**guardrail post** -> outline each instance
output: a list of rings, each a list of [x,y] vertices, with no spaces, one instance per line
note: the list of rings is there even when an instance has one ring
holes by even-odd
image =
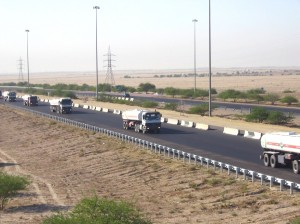
[[[224,163],[220,162],[220,168],[222,174],[223,172],[223,164]]]
[[[252,184],[255,180],[255,172],[253,170],[252,175]]]
[[[157,144],[155,144],[154,147],[155,153],[157,153]]]
[[[284,183],[282,179],[280,181],[280,191],[284,190],[283,189],[283,183]]]
[[[164,157],[166,154],[166,148],[167,147],[163,146]]]
[[[200,157],[200,163],[202,167],[203,165],[203,157]]]
[[[231,165],[228,165],[228,175],[230,175],[231,167]]]
[[[294,183],[292,181],[290,188],[290,194],[293,194],[294,187]]]
[[[191,162],[191,154],[188,154],[189,161],[189,165]]]
[[[167,148],[168,152],[168,157],[170,157],[170,148],[169,147]]]
[[[243,177],[245,181],[247,178],[247,174],[248,170],[244,169],[244,172]]]
[[[175,158],[175,149],[172,149],[173,157],[174,160]]]
[[[239,170],[238,166],[237,168],[236,166],[236,178],[238,178]]]
[[[270,177],[270,189],[273,185],[274,177]]]
[[[209,169],[209,165],[210,161],[211,160],[207,159],[207,169]]]
[[[262,175],[261,173],[261,185],[263,185],[264,177],[263,173]]]
[[[180,159],[180,152],[181,151],[177,150],[177,153],[178,157],[177,155],[179,161]]]
[[[161,145],[158,146],[159,152],[160,155],[161,153]]]

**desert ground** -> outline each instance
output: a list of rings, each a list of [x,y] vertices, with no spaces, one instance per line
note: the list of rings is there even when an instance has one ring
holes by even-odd
[[[5,211],[0,212],[0,224],[20,224],[41,223],[44,218],[56,212],[67,211],[84,197],[96,194],[102,197],[118,200],[122,199],[135,203],[144,215],[156,223],[247,223],[286,223],[300,213],[300,196],[298,192],[290,196],[288,189],[280,192],[278,187],[269,188],[267,184],[263,186],[258,182],[244,181],[242,177],[236,179],[234,174],[230,175],[202,167],[183,163],[183,161],[174,160],[137,148],[133,145],[120,142],[103,135],[82,130],[42,118],[36,117],[26,112],[11,109],[0,104],[0,114],[1,118],[0,129],[0,171],[5,171],[11,174],[27,176],[32,182],[27,190],[22,192],[9,203]]]

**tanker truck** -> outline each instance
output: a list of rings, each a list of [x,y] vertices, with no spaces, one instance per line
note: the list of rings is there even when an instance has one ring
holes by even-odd
[[[55,99],[49,100],[50,106],[50,111],[53,112],[60,113],[64,113],[68,114],[72,112],[72,106],[73,102],[72,102],[71,98],[58,98],[60,99]]]
[[[23,97],[22,95],[23,102],[24,100],[24,105],[27,106],[37,106],[38,104],[38,98],[37,96],[29,95],[24,95]]]
[[[261,138],[261,145],[264,150],[263,154],[259,157],[263,160],[265,166],[270,166],[275,169],[279,164],[284,165],[291,166],[295,174],[299,174],[300,170],[299,164],[300,162],[300,134],[293,132],[275,132],[273,133],[268,133],[264,134]]]
[[[123,124],[123,128],[127,130],[128,129],[134,129],[136,133],[142,131],[143,134],[150,132],[158,133],[160,132],[161,124],[161,115],[159,112],[155,111],[142,110],[138,109],[133,109],[135,110],[128,110],[123,112],[122,114]]]
[[[16,92],[10,91],[4,91],[3,93],[3,97],[5,101],[14,102],[16,101]]]

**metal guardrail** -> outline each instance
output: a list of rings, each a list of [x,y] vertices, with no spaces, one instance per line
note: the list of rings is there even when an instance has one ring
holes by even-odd
[[[107,136],[116,138],[124,142],[134,144],[145,150],[149,150],[155,153],[162,154],[170,158],[181,160],[188,163],[197,165],[206,166],[209,168],[209,166],[213,166],[214,171],[218,168],[223,172],[227,169],[228,175],[235,172],[236,178],[240,175],[244,175],[243,176],[244,181],[251,177],[252,182],[258,179],[262,185],[266,182],[268,182],[271,188],[275,185],[279,185],[281,192],[284,187],[288,187],[290,191],[290,194],[293,194],[294,190],[300,190],[300,184],[290,181],[261,173],[218,161],[205,157],[194,154],[189,153],[179,150],[158,144],[134,137],[117,132],[91,125],[57,116],[36,111],[25,108],[22,108],[11,105],[8,106],[27,111],[36,115],[44,117],[83,129],[107,135]]]

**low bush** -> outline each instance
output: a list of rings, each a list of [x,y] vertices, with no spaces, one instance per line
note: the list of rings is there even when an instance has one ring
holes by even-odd
[[[0,172],[0,210],[3,210],[7,204],[9,200],[13,197],[20,191],[26,189],[26,188],[29,184],[30,183],[28,179],[24,177],[18,176],[13,176],[3,172]]]
[[[95,196],[91,198],[86,198],[81,201],[70,213],[64,214],[63,213],[54,215],[44,220],[43,224],[97,224],[95,223],[104,224],[151,224],[150,221],[143,218],[133,204],[122,201],[117,202],[112,200],[104,199]]]

